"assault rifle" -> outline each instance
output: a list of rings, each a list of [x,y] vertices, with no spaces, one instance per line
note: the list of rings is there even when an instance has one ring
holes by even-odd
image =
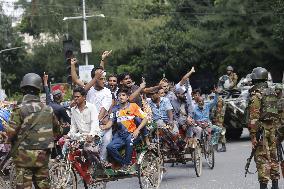
[[[256,136],[257,140],[257,144],[253,147],[249,158],[247,158],[247,162],[245,166],[245,178],[249,172],[249,174],[254,174],[254,173],[249,171],[249,167],[252,159],[254,156],[256,152],[257,148],[259,145],[261,138],[261,132],[263,131],[258,131],[260,132],[257,132]]]
[[[245,166],[245,178],[249,172],[249,174],[254,174],[254,173],[249,171],[249,168],[251,161],[255,154],[258,144],[252,149],[252,150],[249,158],[247,158],[247,162]]]

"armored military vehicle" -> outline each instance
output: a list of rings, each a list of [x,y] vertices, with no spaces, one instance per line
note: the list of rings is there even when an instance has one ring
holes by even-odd
[[[227,130],[226,134],[226,138],[231,139],[238,139],[242,135],[243,129],[243,128],[247,127],[247,123],[248,119],[247,109],[249,98],[249,90],[252,86],[251,80],[250,78],[250,74],[248,74],[248,75],[240,80],[238,84],[236,89],[230,90],[224,90],[223,94],[221,94],[225,103],[224,126],[225,126]],[[273,87],[278,83],[273,83],[272,80],[270,73],[269,76],[268,85],[269,85]]]

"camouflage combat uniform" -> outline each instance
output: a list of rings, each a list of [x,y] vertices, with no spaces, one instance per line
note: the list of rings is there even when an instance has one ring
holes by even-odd
[[[221,96],[220,97],[219,95],[218,100],[216,107],[214,111],[214,116],[213,121],[214,119],[214,124],[221,128],[222,129],[220,137],[220,139],[219,139],[222,144],[225,144],[226,142],[226,136],[225,138],[226,129],[223,124],[224,123],[224,119],[225,111],[224,104],[223,100]]]
[[[278,134],[279,141],[281,141],[281,143],[284,139],[284,96],[282,92],[279,97],[278,95],[278,109],[280,118],[279,121],[279,126],[277,134]],[[283,91],[283,87],[281,86],[282,87],[277,86],[279,87],[278,89]]]
[[[269,90],[267,83],[259,83],[253,87],[250,91],[250,99],[248,108],[249,114],[249,123],[248,127],[250,131],[250,135],[252,140],[257,139],[257,135],[260,134],[260,137],[254,157],[255,162],[258,173],[258,179],[260,183],[268,184],[270,178],[272,180],[277,180],[280,178],[278,162],[277,161],[276,138],[277,120],[280,119],[275,116],[265,117],[263,115],[264,110],[263,99],[265,94],[270,93],[271,95],[271,90]],[[275,102],[271,102],[272,105]]]
[[[13,145],[16,140],[20,140],[20,138],[24,136],[25,130],[28,127],[33,124],[35,125],[33,128],[27,131],[28,133],[27,137],[21,142],[15,154],[12,154],[13,160],[16,166],[16,177],[17,189],[24,189],[31,188],[33,182],[36,188],[45,189],[50,189],[49,172],[48,165],[50,154],[50,149],[54,147],[54,136],[53,131],[55,126],[57,126],[57,121],[55,116],[54,116],[52,108],[47,106],[40,102],[40,98],[38,96],[30,95],[29,94],[24,96],[22,102],[13,112],[9,126],[6,132]],[[40,119],[36,118],[40,115]]]

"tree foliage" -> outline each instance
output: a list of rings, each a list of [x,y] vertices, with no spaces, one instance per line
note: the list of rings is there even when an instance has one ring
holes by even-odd
[[[106,18],[93,17],[88,19],[88,39],[92,40],[93,52],[89,57],[91,64],[98,64],[102,51],[112,49],[113,53],[107,65],[108,72],[119,73],[127,71],[132,73],[138,83],[142,75],[147,78],[148,83],[154,84],[165,74],[167,78],[173,81],[178,81],[181,77],[191,66],[195,66],[198,71],[192,79],[194,87],[211,88],[220,75],[224,73],[227,65],[232,65],[240,76],[244,76],[256,66],[262,66],[271,71],[274,79],[280,82],[284,68],[283,60],[284,40],[284,4],[282,0],[273,0],[269,1],[261,0],[148,0],[142,1],[138,0],[86,0],[88,15],[104,14]],[[58,83],[66,80],[66,67],[62,50],[62,42],[64,34],[69,34],[73,39],[78,52],[76,56],[84,65],[82,56],[79,52],[79,43],[82,38],[82,19],[63,21],[63,17],[78,16],[82,14],[81,0],[45,0],[41,1],[35,0],[30,1],[19,0],[17,4],[25,10],[21,24],[10,30],[15,30],[32,35],[38,39],[41,33],[47,33],[55,39],[47,43],[38,43],[34,48],[32,54],[26,54],[14,55],[26,63],[19,66],[19,75],[32,71],[39,73],[46,71],[54,76]]]

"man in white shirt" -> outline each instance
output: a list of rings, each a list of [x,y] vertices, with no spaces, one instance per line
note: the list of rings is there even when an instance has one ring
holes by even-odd
[[[68,134],[68,136],[72,138],[79,134],[80,135],[86,135],[90,138],[91,138],[97,135],[100,136],[101,134],[101,130],[99,126],[98,114],[97,110],[94,105],[87,102],[86,101],[86,92],[83,87],[78,87],[73,90],[73,97],[76,104],[76,106],[71,109],[71,123],[70,130]]]
[[[100,125],[104,125],[107,123],[108,119],[108,112],[112,104],[112,96],[111,91],[107,88],[105,86],[106,79],[104,70],[101,66],[93,69],[91,72],[92,79],[89,83],[84,86],[82,82],[79,80],[75,70],[75,65],[77,64],[77,60],[74,58],[72,59],[71,60],[71,73],[73,82],[83,87],[87,91],[87,95],[86,99],[88,103],[94,104],[98,112],[98,117],[99,123]],[[102,136],[102,143],[100,155],[102,160],[106,161],[107,155],[107,153],[106,146],[111,142],[112,138],[112,130],[111,128],[103,131]],[[107,58],[110,54],[112,52],[106,51],[105,51],[102,56],[102,60],[103,59]]]
[[[110,90],[104,86],[105,84],[105,73],[101,67],[97,68],[95,72],[95,76],[85,87],[86,90],[88,90],[87,99],[87,101],[95,105],[95,106],[99,112],[98,118],[101,126],[106,124],[108,120],[108,112],[112,104],[112,94]],[[112,138],[112,128],[103,131],[102,136],[102,143],[100,155],[102,161],[107,161],[107,152],[106,148],[109,143],[111,142]]]

